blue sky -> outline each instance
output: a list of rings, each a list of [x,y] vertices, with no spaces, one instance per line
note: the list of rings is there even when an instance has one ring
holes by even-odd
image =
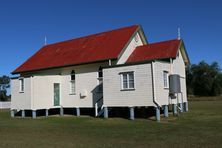
[[[185,41],[185,45],[192,63],[197,63],[202,60],[209,62],[218,61],[222,66],[222,8],[222,2],[219,0],[209,1],[201,0],[155,0],[151,1],[147,0],[114,0],[110,1],[104,0],[81,0],[77,1],[73,0],[13,0],[0,0],[0,52],[0,75],[9,75],[15,68],[21,64],[43,46],[44,42],[44,37],[47,36],[47,41],[49,44],[86,35],[108,30],[135,24],[141,24],[149,42],[154,42],[177,38],[177,28],[180,27],[182,39]]]

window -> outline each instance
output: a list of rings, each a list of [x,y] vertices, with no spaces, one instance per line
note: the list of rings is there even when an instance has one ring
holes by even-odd
[[[19,82],[20,86],[19,90],[20,92],[24,92],[24,78],[19,78]]]
[[[98,92],[103,92],[103,76],[102,67],[100,66],[98,70]]]
[[[75,72],[73,69],[71,73],[70,87],[70,94],[75,94],[76,90],[75,85]]]
[[[134,73],[132,72],[126,72],[128,73],[123,73],[121,74],[122,84],[122,90],[126,90],[133,89],[135,88],[134,81]]]
[[[168,82],[168,72],[167,71],[163,71],[163,78],[164,84],[164,88],[168,88],[169,87]]]

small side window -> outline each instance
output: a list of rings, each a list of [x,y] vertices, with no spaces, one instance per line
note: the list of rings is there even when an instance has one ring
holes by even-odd
[[[103,73],[101,65],[98,70],[98,79],[97,77],[98,81],[98,88],[97,92],[100,92],[98,93],[103,92]]]
[[[24,92],[24,78],[19,78],[19,92]]]
[[[72,70],[71,74],[70,77],[71,75],[70,86],[70,94],[75,94],[76,92],[75,79],[75,72],[76,71]]]
[[[168,79],[168,71],[163,71],[163,76],[164,88],[169,88],[169,85],[168,82],[169,84]]]

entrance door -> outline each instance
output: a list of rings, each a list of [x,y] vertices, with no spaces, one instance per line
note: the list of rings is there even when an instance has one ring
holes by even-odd
[[[60,104],[60,83],[54,83],[54,106],[59,106]]]

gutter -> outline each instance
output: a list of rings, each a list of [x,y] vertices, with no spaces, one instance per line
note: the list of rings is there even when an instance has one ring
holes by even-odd
[[[14,75],[15,74],[29,73],[36,72],[44,70],[49,70],[54,69],[67,67],[74,66],[85,65],[89,64],[93,64],[102,62],[106,62],[108,60],[113,60],[113,61],[118,59],[116,58],[112,58],[110,59],[106,59],[90,62],[86,62],[74,64],[69,64],[61,66],[58,66],[43,68],[36,69],[23,71],[18,71],[14,70],[14,71],[10,73]],[[23,62],[22,66],[24,64]]]
[[[154,104],[158,107],[162,106],[161,105],[160,106],[156,99],[156,92],[155,79],[155,61],[152,61],[151,64],[152,75],[153,89],[153,100]]]

